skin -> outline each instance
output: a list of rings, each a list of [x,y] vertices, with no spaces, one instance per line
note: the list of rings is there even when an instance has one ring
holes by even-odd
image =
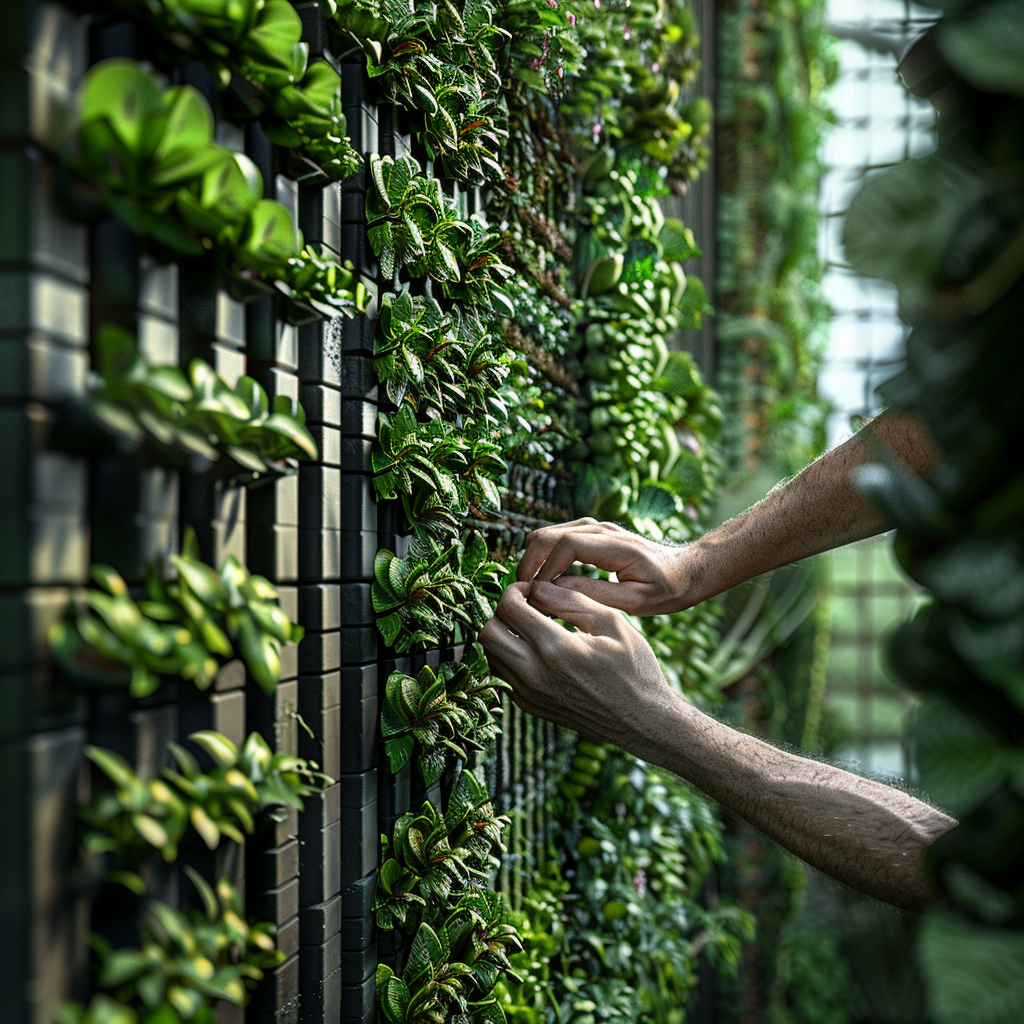
[[[857,467],[877,460],[879,443],[913,471],[923,475],[936,460],[937,451],[915,420],[883,414],[843,445],[826,454],[746,512],[684,548],[657,544],[613,525],[586,519],[534,531],[519,567],[519,581],[509,587],[479,637],[497,674],[511,684],[516,703],[528,712],[622,748],[689,781],[759,831],[822,872],[873,897],[913,912],[940,901],[922,871],[925,850],[956,821],[900,790],[779,749],[732,729],[698,710],[668,685],[649,645],[614,607],[645,616],[689,607],[747,579],[787,563],[885,530],[887,523],[857,495],[850,476]],[[615,572],[618,582],[559,576],[577,561]],[[554,621],[555,617],[577,627],[574,633]]]

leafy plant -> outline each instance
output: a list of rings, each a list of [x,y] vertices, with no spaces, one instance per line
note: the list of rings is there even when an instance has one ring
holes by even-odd
[[[199,57],[213,70],[215,82],[225,91],[221,100],[233,115],[245,119],[261,116],[265,133],[274,143],[300,152],[305,161],[334,180],[347,178],[359,168],[362,158],[352,147],[341,105],[341,77],[327,61],[308,62],[308,44],[301,41],[302,23],[297,11],[285,0],[239,0],[231,4],[210,4],[197,0],[114,0],[125,13],[146,17],[159,34],[165,52],[160,55],[175,64]]]
[[[459,624],[480,628],[491,616],[506,572],[503,567],[488,559],[486,543],[479,534],[464,549],[455,544],[439,553],[429,552],[416,543],[404,559],[387,550],[379,551],[375,559],[372,595],[374,609],[379,617],[377,624],[386,642],[401,653],[415,646],[437,644],[443,636],[452,634]]]
[[[388,678],[382,711],[382,734],[391,772],[398,772],[408,763],[417,744],[420,750],[418,765],[425,783],[430,786],[440,778],[451,755],[465,763],[472,763],[475,755],[484,751],[498,732],[497,718],[500,713],[500,693],[508,688],[507,684],[490,675],[483,649],[474,643],[461,661],[444,663],[436,674],[430,666],[424,666],[415,678],[397,671]]]
[[[368,75],[383,82],[389,99],[422,113],[423,128],[420,134],[430,159],[440,161],[446,175],[472,185],[504,180],[505,173],[500,160],[501,148],[507,136],[500,100],[501,81],[493,51],[510,33],[494,23],[495,5],[485,0],[469,0],[460,6],[448,0],[432,6],[363,2],[359,0],[340,0],[332,25],[339,35],[361,47],[367,56]]]
[[[304,410],[285,396],[276,396],[272,407],[261,384],[244,375],[233,389],[203,360],[192,359],[187,374],[174,365],[151,366],[140,356],[134,338],[126,331],[109,325],[98,330],[96,352],[96,381],[87,399],[90,412],[109,432],[133,442],[145,440],[154,449],[180,463],[184,458],[223,459],[234,464],[232,476],[245,475],[258,477],[287,470],[286,460],[317,458],[316,444],[304,425]]]
[[[159,901],[152,902],[140,926],[141,947],[116,949],[98,935],[91,940],[98,959],[97,987],[101,990],[86,1007],[76,1003],[65,1004],[58,1017],[59,1024],[215,1024],[214,1000],[225,1000],[238,1006],[246,1003],[246,991],[262,978],[265,970],[281,963],[285,955],[274,946],[275,925],[245,922],[240,893],[224,878],[213,887],[188,866],[186,871],[201,896],[203,907],[179,911]]]
[[[373,186],[367,193],[368,238],[379,261],[382,275],[388,279],[402,266],[414,277],[428,276],[440,283],[446,295],[460,296],[480,305],[499,303],[503,308],[509,304],[493,283],[512,274],[495,252],[501,237],[488,229],[480,218],[462,220],[454,201],[444,193],[439,179],[426,177],[413,157],[370,156],[370,169]]]
[[[926,871],[949,904],[925,911],[917,939],[930,1017],[940,1024],[965,1018],[992,1023],[1013,1018],[1024,1001],[1024,981],[1016,967],[1024,933],[1024,883],[1021,822],[1024,818],[1019,755],[1024,729],[1024,639],[1020,627],[1024,577],[1020,551],[1020,499],[1024,485],[1016,428],[1020,420],[1017,381],[1023,365],[1015,331],[1024,303],[1024,284],[1019,249],[1024,230],[1018,164],[1024,157],[1024,106],[1018,66],[1019,25],[1009,4],[969,1],[956,5],[908,52],[901,70],[910,90],[939,104],[953,98],[957,114],[939,118],[936,153],[885,171],[867,183],[851,205],[843,240],[856,271],[888,280],[898,287],[901,310],[911,324],[905,369],[879,389],[893,410],[914,417],[937,445],[937,463],[923,480],[879,452],[858,481],[861,492],[896,526],[896,554],[904,568],[933,597],[892,635],[887,654],[899,681],[922,699],[912,730],[922,788],[960,821],[932,844],[925,857]]]
[[[379,498],[392,498],[401,495],[410,522],[427,536],[443,538],[457,531],[459,519],[469,503],[482,507],[496,508],[501,504],[498,484],[505,476],[505,464],[497,444],[482,437],[468,438],[456,427],[437,417],[418,423],[410,405],[403,403],[393,417],[381,413],[379,430],[379,448],[373,452],[374,487]],[[424,484],[431,490],[425,493],[416,487]]]
[[[249,298],[279,289],[300,302],[295,316],[349,314],[366,301],[364,292],[354,295],[347,290],[353,279],[351,271],[304,253],[302,239],[287,208],[264,197],[260,170],[243,154],[224,149],[213,143],[213,119],[208,104],[195,89],[184,85],[164,90],[133,61],[117,59],[101,62],[88,72],[83,88],[81,116],[65,162],[74,175],[82,212],[110,211],[138,235],[152,240],[162,254],[196,256],[213,249],[238,298]],[[303,310],[302,299],[312,300]]]
[[[374,350],[375,368],[379,379],[385,383],[389,397],[397,406],[407,400],[418,413],[434,409],[444,418],[453,419],[460,414],[468,416],[463,426],[483,431],[501,428],[507,417],[507,407],[499,392],[509,372],[511,353],[503,351],[491,332],[473,311],[464,312],[458,305],[444,313],[436,299],[402,293],[387,293],[382,299]]]
[[[98,790],[79,813],[83,828],[83,846],[92,853],[110,855],[116,860],[107,878],[127,885],[138,895],[146,889],[135,868],[157,850],[166,862],[174,861],[190,826],[209,849],[217,849],[223,836],[240,845],[254,830],[257,816],[265,812],[274,817],[289,806],[302,810],[303,798],[334,782],[317,770],[318,765],[290,755],[273,752],[259,733],[251,732],[240,751],[230,739],[216,732],[202,731],[188,737],[214,759],[214,769],[204,773],[194,755],[176,744],[169,745],[178,769],[164,768],[159,778],[143,782],[119,754],[90,745],[84,752],[114,784],[114,790]]]
[[[484,785],[471,770],[460,764],[456,768],[446,811],[443,815],[427,800],[418,813],[406,812],[396,823],[389,849],[391,856],[385,859],[375,909],[380,927],[393,927],[400,922],[409,932],[417,929],[419,918],[408,920],[405,904],[410,902],[429,908],[458,893],[498,865],[494,851],[504,851],[500,834],[510,821],[506,816],[496,815]],[[403,896],[414,891],[424,899],[411,901]],[[393,906],[392,893],[401,893],[397,911]],[[386,867],[392,862],[398,867]]]
[[[132,697],[146,696],[159,688],[161,677],[174,676],[193,681],[201,691],[211,686],[222,663],[239,655],[252,676],[265,692],[274,693],[280,674],[280,648],[283,643],[298,643],[305,631],[291,622],[276,602],[277,591],[264,577],[249,574],[233,555],[226,557],[218,572],[201,562],[194,531],[187,531],[181,555],[171,555],[170,562],[179,574],[176,580],[166,582],[151,568],[146,585],[148,598],[137,602],[118,573],[109,566],[94,565],[90,573],[100,589],[81,589],[74,592],[69,616],[50,628],[50,648],[56,660],[72,678],[106,685],[127,686]]]

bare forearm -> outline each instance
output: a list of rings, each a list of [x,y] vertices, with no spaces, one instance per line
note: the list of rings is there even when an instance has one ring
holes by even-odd
[[[631,745],[637,754],[680,775],[769,838],[824,873],[864,893],[907,910],[916,911],[940,901],[923,872],[923,856],[930,843],[957,823],[950,817],[898,789],[778,749],[717,722],[681,699],[672,709],[661,708],[650,719],[644,738]]]
[[[711,532],[682,551],[686,562],[688,587],[683,598],[688,605],[699,603],[741,582],[794,561],[883,531],[889,526],[883,517],[855,491],[851,476],[856,467],[876,460],[876,442],[885,446],[910,469],[921,476],[929,470],[938,455],[922,426],[914,419],[883,413],[848,441],[822,456],[755,506]]]

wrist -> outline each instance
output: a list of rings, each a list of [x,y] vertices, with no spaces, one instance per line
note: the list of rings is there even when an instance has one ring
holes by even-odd
[[[674,554],[674,575],[676,580],[673,611],[683,610],[698,604],[718,594],[721,589],[715,589],[712,567],[707,556],[707,551],[701,539],[679,548]]]

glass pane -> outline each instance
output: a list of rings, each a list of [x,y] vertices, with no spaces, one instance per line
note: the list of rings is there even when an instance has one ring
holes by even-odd
[[[857,646],[850,644],[839,644],[833,643],[829,653],[828,674],[829,684],[844,684],[848,686],[854,686],[857,680],[859,661],[859,652]]]

